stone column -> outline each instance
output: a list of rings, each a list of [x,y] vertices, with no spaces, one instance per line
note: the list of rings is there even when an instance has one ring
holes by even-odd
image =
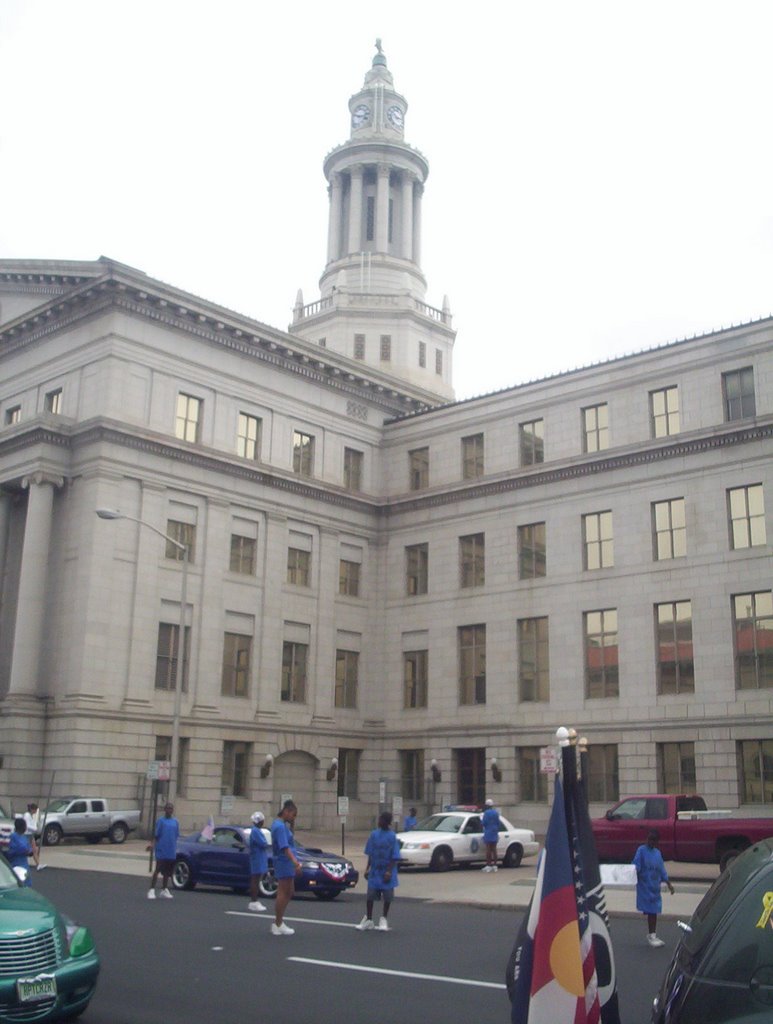
[[[37,696],[39,684],[38,675],[40,649],[43,644],[54,489],[63,485],[63,478],[48,476],[42,472],[23,479],[23,486],[29,491],[23,543],[9,690],[8,696]]]
[[[341,234],[342,194],[343,190],[342,176],[340,172],[334,172],[331,177],[330,194],[329,226],[328,241],[328,262],[336,261],[340,256]]]
[[[379,164],[378,169],[376,200],[376,251],[380,253],[387,253],[389,248],[388,235],[389,193],[390,171],[389,165]]]
[[[413,239],[413,261],[420,266],[421,258],[421,207],[423,192],[423,185],[417,181],[414,196]]]
[[[0,490],[0,606],[2,606],[6,561],[7,544],[9,517],[10,515],[10,493]]]
[[[362,165],[355,165],[350,170],[350,193],[348,235],[348,254],[354,254],[362,250],[362,205],[364,169]]]
[[[409,172],[405,171],[402,173],[401,230],[401,254],[405,259],[413,260],[413,223],[414,215],[413,192],[414,178]]]

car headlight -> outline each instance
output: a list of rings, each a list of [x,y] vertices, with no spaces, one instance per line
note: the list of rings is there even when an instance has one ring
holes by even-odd
[[[90,931],[85,927],[76,925],[73,921],[65,917],[64,921],[66,941],[69,955],[73,957],[78,957],[83,956],[94,951],[95,947]]]
[[[320,863],[316,861],[310,860],[302,862],[302,867],[309,868],[313,870],[318,870],[320,867]]]
[[[414,843],[406,842],[403,848],[408,851],[411,850],[419,850],[421,849],[426,850],[431,849],[433,844],[429,842],[412,842]]]

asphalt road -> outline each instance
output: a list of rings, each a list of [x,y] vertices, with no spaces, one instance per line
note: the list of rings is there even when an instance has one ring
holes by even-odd
[[[271,914],[247,914],[246,898],[226,891],[204,890],[176,893],[173,900],[146,900],[147,880],[124,875],[52,868],[33,877],[34,885],[74,919],[91,927],[103,962],[96,998],[81,1019],[86,1024],[230,1024],[234,1021],[270,1021],[274,1024],[447,1024],[475,1021],[479,1024],[510,1024],[510,1007],[504,987],[504,969],[521,915],[520,911],[434,904],[398,897],[392,908],[392,931],[359,933],[353,926],[364,912],[364,894],[349,893],[327,904],[305,895],[293,901],[287,919],[297,931],[291,938],[270,935]],[[641,920],[614,917],[612,933],[617,964],[622,1024],[647,1024],[654,993],[678,938],[675,922],[663,921],[659,930],[667,945],[654,951],[647,946]]]

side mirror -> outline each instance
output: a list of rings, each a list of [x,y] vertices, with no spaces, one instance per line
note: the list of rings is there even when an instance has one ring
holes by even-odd
[[[606,811],[605,818],[609,821],[613,821],[614,819],[614,815],[612,810],[611,809]]]

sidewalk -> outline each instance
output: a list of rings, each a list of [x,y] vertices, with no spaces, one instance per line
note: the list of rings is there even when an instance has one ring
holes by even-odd
[[[456,868],[442,874],[420,869],[403,869],[400,874],[399,898],[421,899],[429,902],[461,904],[487,908],[523,910],[527,907],[533,891],[537,858],[526,858],[519,869],[501,869],[495,873],[484,873],[478,868]],[[65,843],[57,847],[42,847],[40,862],[53,868],[118,873],[147,878],[149,873],[149,855],[145,850],[145,841],[131,840],[117,847],[104,842],[98,845]],[[668,862],[666,866],[676,891],[674,896],[664,893],[662,918],[687,920],[718,873],[717,865],[688,864]],[[635,908],[635,894],[632,888],[619,889],[607,888],[606,897],[610,915],[640,917]],[[341,834],[298,831],[297,841],[305,846],[321,848],[330,853],[341,854]],[[345,854],[363,874],[367,860],[362,852],[368,834],[364,832],[352,832],[345,835]],[[364,896],[365,888],[362,880],[355,891]]]

